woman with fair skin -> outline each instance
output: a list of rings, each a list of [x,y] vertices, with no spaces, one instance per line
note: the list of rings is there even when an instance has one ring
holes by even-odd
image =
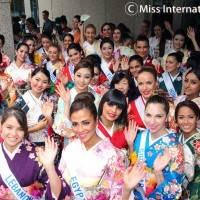
[[[120,29],[119,28],[115,28],[113,32],[113,39],[115,46],[115,51],[117,48],[118,50],[121,45],[122,47],[122,34]]]
[[[96,54],[100,55],[100,41],[95,39],[96,33],[96,28],[93,24],[89,24],[84,28],[83,24],[79,26],[79,28],[81,31],[81,42],[80,42],[82,47],[85,54],[85,56],[91,55],[92,54]]]
[[[137,91],[134,81],[131,78],[126,71],[116,71],[114,75],[110,85],[110,89],[114,89],[113,88],[117,89],[123,93],[126,96],[128,104],[132,101],[136,99],[139,95],[140,94],[135,92]]]
[[[55,45],[51,45],[48,50],[49,61],[43,66],[49,71],[51,79],[51,93],[54,93],[54,86],[57,82],[60,77],[58,76],[61,76],[64,64],[59,46]]]
[[[142,181],[138,184],[133,193],[136,198],[143,199],[147,198],[148,199],[179,199],[182,193],[181,186],[182,185],[184,169],[183,164],[183,155],[182,146],[179,141],[179,137],[177,133],[170,132],[170,130],[166,129],[166,123],[169,110],[169,105],[166,99],[160,96],[156,95],[150,97],[147,102],[145,106],[145,115],[144,119],[147,129],[143,131],[137,132],[138,128],[135,122],[133,129],[126,138],[130,149],[135,151],[131,154],[132,160],[132,164],[135,164],[136,160],[144,161],[146,164],[145,170],[146,174]]]
[[[71,90],[67,89],[66,91],[62,83],[58,84],[56,91],[59,95],[60,97],[58,103],[58,107],[53,127],[54,131],[59,134],[63,131],[64,127],[71,128],[71,124],[69,121],[69,108],[72,103],[74,100],[77,94],[84,92],[89,92],[93,93],[96,98],[95,91],[90,89],[92,88],[88,88],[94,74],[94,69],[90,62],[86,59],[84,59],[75,67],[74,72],[74,86]],[[97,97],[95,103],[98,105],[98,103],[99,99]]]
[[[130,104],[129,119],[133,119],[140,128],[145,128],[144,117],[145,106],[146,102],[153,94],[157,88],[158,84],[157,83],[157,73],[155,70],[155,69],[148,67],[144,67],[139,71],[137,79],[138,87],[138,88],[141,95],[135,100]]]
[[[72,35],[68,33],[64,36],[63,43],[62,53],[64,58],[65,63],[67,64],[69,60],[69,56],[67,52],[67,50],[70,44],[74,42],[74,38],[73,35]]]
[[[34,60],[35,46],[35,41],[33,37],[29,36],[28,36],[26,37],[25,37],[23,42],[27,44],[29,48],[28,57],[27,55],[26,62],[27,64],[34,65]]]
[[[67,88],[71,89],[74,85],[73,83],[74,79],[74,69],[79,62],[80,62],[83,55],[83,51],[79,44],[71,43],[68,48],[67,51],[68,57],[69,55],[69,60],[64,67],[61,74],[61,79],[63,83],[64,83]]]
[[[180,102],[177,106],[175,112],[175,119],[178,126],[180,130],[181,136],[180,136],[184,146],[184,169],[186,176],[185,181],[187,182],[184,185],[188,191],[189,196],[187,197],[190,199],[199,199],[200,197],[199,181],[200,171],[200,151],[199,147],[200,141],[200,132],[198,128],[197,130],[197,122],[199,119],[200,115],[200,111],[198,106],[193,102],[189,100],[185,100],[187,101]]]
[[[99,116],[98,129],[97,134],[102,138],[109,138],[112,144],[116,147],[121,149],[122,148],[127,148],[127,144],[125,138],[124,132],[125,128],[127,125],[127,104],[125,95],[120,91],[116,89],[112,89],[107,92],[104,95],[101,100],[99,104],[98,115]]]
[[[106,23],[108,22],[104,23],[101,27],[101,37],[104,38],[112,38],[112,29],[110,23]]]
[[[113,41],[108,38],[104,38],[101,42],[100,46],[101,52],[101,59],[102,57],[101,64],[101,68],[106,79],[110,82],[112,79],[113,75],[113,71],[116,71],[115,66],[116,62],[115,62],[113,57],[114,45]]]
[[[15,85],[18,89],[25,89],[26,84],[27,86],[28,79],[30,75],[32,70],[32,66],[27,64],[25,61],[27,56],[28,56],[29,49],[28,45],[24,43],[19,43],[21,44],[17,45],[15,53],[16,53],[16,57],[14,61],[6,68],[5,73],[9,75],[12,79]],[[23,90],[20,90],[20,94],[22,92],[23,94]]]
[[[61,192],[61,182],[58,176],[54,166],[54,158],[56,154],[57,149],[57,145],[52,141],[48,138],[46,141],[46,145],[45,150],[40,149],[39,148],[36,155],[36,150],[35,146],[26,140],[28,136],[28,129],[26,115],[23,111],[16,108],[8,108],[2,117],[1,124],[1,137],[3,138],[3,142],[0,146],[1,169],[2,171],[3,168],[4,172],[1,171],[0,181],[1,192],[0,193],[0,198],[5,200],[26,198],[27,199],[41,199],[42,197],[46,199],[52,199],[53,197],[59,199],[63,199],[65,195],[70,194],[70,190],[67,185],[65,192],[63,189]],[[44,191],[45,195],[43,196]]]
[[[50,75],[48,71],[44,68],[36,68],[32,73],[30,79],[30,85],[31,89],[29,90],[15,102],[15,106],[20,108],[26,113],[28,121],[29,140],[37,145],[42,146],[40,145],[44,146],[45,138],[48,134],[48,126],[52,126],[53,120],[52,115],[54,106],[53,105],[53,101],[55,101],[55,97],[51,96],[52,97],[49,97],[47,92],[45,92],[48,87],[49,89],[50,85]]]
[[[181,52],[177,52],[173,53],[170,53],[167,57],[166,61],[165,72],[163,73],[162,74],[159,79],[159,87],[165,91],[168,92],[169,96],[173,98],[174,99],[179,95],[181,94],[182,86],[182,77],[183,75],[181,71],[180,72],[180,68],[182,61],[183,57],[183,53]]]
[[[35,63],[40,66],[46,64],[48,61],[48,50],[49,48],[52,44],[52,40],[51,36],[44,34],[41,37],[41,43],[42,47],[37,50],[35,54]]]

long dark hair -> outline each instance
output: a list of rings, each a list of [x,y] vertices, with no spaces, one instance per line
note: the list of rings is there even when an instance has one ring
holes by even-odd
[[[129,87],[127,95],[129,102],[136,99],[139,96],[136,93],[137,89],[135,85],[135,82],[134,81],[129,74],[125,71],[120,70],[122,71],[117,71],[114,75],[110,84],[110,88],[113,89],[115,88],[115,84],[118,84],[121,80],[125,78],[126,80],[127,78],[128,82]]]

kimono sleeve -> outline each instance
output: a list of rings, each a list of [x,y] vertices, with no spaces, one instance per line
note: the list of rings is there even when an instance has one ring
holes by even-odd
[[[171,160],[169,164],[163,171],[164,180],[161,184],[157,186],[155,190],[150,194],[149,199],[158,199],[156,198],[163,199],[167,199],[165,200],[172,199],[179,199],[182,193],[182,186],[181,188],[184,178],[184,160],[183,149],[181,144],[176,144],[178,145],[174,145],[169,148],[171,156]]]

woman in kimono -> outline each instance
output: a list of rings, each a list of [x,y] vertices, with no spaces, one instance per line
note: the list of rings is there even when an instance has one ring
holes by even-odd
[[[69,56],[67,50],[70,44],[74,42],[74,38],[73,35],[72,35],[68,33],[64,36],[63,43],[62,52],[65,63],[66,64],[67,64],[69,60]]]
[[[125,148],[127,148],[127,143],[125,137],[125,128],[127,125],[127,103],[125,95],[120,91],[116,89],[112,89],[105,93],[100,102],[98,111],[98,115],[99,119],[98,126],[97,134],[102,138],[109,138],[112,144],[116,147],[120,149]]]
[[[110,89],[112,89],[114,88],[119,90],[126,96],[128,105],[139,96],[139,92],[138,94],[137,91],[134,81],[129,75],[126,71],[123,71],[122,70],[115,72],[115,73],[112,80],[110,84]]]
[[[148,67],[143,67],[138,73],[137,81],[138,83],[138,88],[141,95],[138,98],[131,102],[130,107],[129,116],[129,120],[133,119],[137,124],[140,128],[145,128],[144,116],[145,110],[145,106],[146,102],[154,93],[157,88],[158,84],[157,83],[157,73],[154,68]]]
[[[63,131],[64,127],[71,128],[71,124],[69,120],[69,108],[70,106],[73,102],[76,95],[82,92],[91,92],[95,97],[95,103],[98,108],[99,101],[99,97],[95,92],[89,85],[91,81],[94,74],[94,69],[92,64],[86,59],[82,59],[80,63],[76,65],[75,69],[74,70],[74,86],[73,88],[69,90],[70,89],[65,90],[64,86],[63,88],[63,83],[58,84],[57,88],[56,90],[60,97],[58,103],[58,107],[53,126],[54,131],[59,134]]]
[[[51,45],[48,50],[48,54],[49,60],[44,66],[49,72],[50,74],[51,83],[50,92],[53,93],[55,92],[55,84],[58,83],[60,76],[60,75],[62,72],[64,65],[63,59],[61,54],[62,54],[60,49],[59,46],[55,45]]]
[[[70,89],[73,88],[74,84],[73,82],[74,80],[74,70],[76,66],[81,60],[83,53],[83,51],[79,44],[71,43],[68,48],[67,51],[67,52],[69,56],[69,61],[64,67],[62,71],[62,78],[61,76],[62,82],[66,85],[64,86]]]
[[[81,32],[81,38],[80,42],[82,47],[85,54],[85,56],[91,55],[92,54],[96,54],[100,55],[100,40],[96,40],[95,38],[96,34],[96,27],[92,24],[88,24],[84,29],[83,24],[79,26],[79,28]]]
[[[165,91],[168,92],[169,96],[173,98],[173,100],[176,99],[177,96],[181,94],[182,86],[182,77],[183,75],[181,71],[180,72],[180,67],[182,62],[183,54],[182,52],[174,52],[176,53],[171,53],[167,56],[165,70],[159,78],[159,87]]]
[[[185,95],[181,95],[176,98],[175,102],[176,106],[178,103],[187,99],[187,100],[191,100],[197,103],[197,104],[200,108],[200,75],[200,70],[196,65],[195,67],[190,69],[184,74],[183,85],[183,94]]]
[[[132,139],[131,138],[128,142],[130,149],[134,151],[131,155],[132,159],[132,164],[135,164],[135,160],[140,160],[146,163],[146,174],[143,180],[139,183],[137,187],[133,192],[137,200],[138,199],[145,199],[145,198],[153,200],[154,199],[179,199],[181,195],[182,191],[181,187],[183,180],[184,176],[183,175],[184,171],[183,162],[184,162],[182,145],[179,141],[179,135],[166,129],[166,123],[167,117],[169,110],[169,106],[168,102],[165,98],[158,95],[155,95],[149,98],[145,106],[145,117],[144,119],[147,129],[143,131],[137,132],[138,128],[135,123],[134,128],[130,134]]]
[[[39,199],[44,199],[48,200],[57,199],[63,199],[65,196],[70,194],[70,188],[66,185],[64,190],[58,189],[62,187],[60,180],[58,177],[57,171],[54,166],[54,158],[56,154],[57,148],[56,144],[51,145],[50,139],[46,143],[46,148],[44,152],[41,148],[36,154],[36,147],[27,140],[28,134],[28,129],[26,115],[23,111],[17,108],[8,108],[2,117],[1,124],[1,136],[3,139],[3,143],[0,144],[0,158],[1,162],[0,175],[0,199],[6,200]]]
[[[199,120],[200,116],[200,110],[198,106],[193,102],[189,100],[185,100],[187,101],[180,102],[177,106],[175,112],[175,118],[181,133],[181,140],[183,144],[184,152],[184,170],[186,177],[185,176],[184,186],[187,191],[186,194],[188,194],[188,198],[192,200],[200,199],[200,186],[199,188],[200,182],[200,131],[197,127],[197,121]]]
[[[101,139],[96,133],[97,119],[97,113],[95,105],[89,98],[84,99],[76,99],[72,104],[70,108],[70,112],[69,116],[72,123],[72,128],[77,138],[67,145],[63,151],[62,156],[59,167],[62,173],[62,177],[68,182],[70,182],[73,195],[77,199],[81,198],[89,200],[96,199],[113,200],[120,199],[122,194],[123,178],[124,165],[120,157],[108,138]]]
[[[53,104],[56,100],[56,96],[48,96],[48,94],[46,90],[50,85],[50,75],[48,71],[44,68],[36,68],[32,73],[31,75],[30,82],[31,89],[29,90],[16,101],[15,106],[19,107],[20,108],[25,112],[27,116],[28,124],[29,140],[35,144],[44,146],[45,138],[48,134],[48,129],[52,126],[53,122],[53,117],[52,119],[53,110],[55,113],[55,105]]]
[[[49,48],[52,44],[52,40],[51,36],[50,36],[47,34],[42,34],[41,39],[41,41],[42,47],[38,49],[35,53],[34,60],[35,60],[35,64],[39,65],[40,66],[41,66],[47,63],[49,58],[48,57],[48,50]]]
[[[27,85],[28,79],[30,75],[32,70],[32,66],[26,63],[25,61],[29,51],[29,48],[27,44],[23,43],[19,43],[16,48],[15,54],[16,52],[16,57],[14,61],[5,69],[5,73],[9,75],[12,79],[19,93],[22,94],[27,90]]]

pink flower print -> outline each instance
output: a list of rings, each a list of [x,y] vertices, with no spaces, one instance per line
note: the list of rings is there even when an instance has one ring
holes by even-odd
[[[26,146],[26,150],[29,151],[33,150],[32,149],[32,146]]]
[[[160,150],[161,146],[160,144],[156,144],[154,147],[155,150]]]
[[[30,159],[34,159],[35,158],[35,154],[34,153],[30,153],[29,156]]]
[[[153,154],[152,151],[150,151],[147,153],[149,157],[152,157]]]

